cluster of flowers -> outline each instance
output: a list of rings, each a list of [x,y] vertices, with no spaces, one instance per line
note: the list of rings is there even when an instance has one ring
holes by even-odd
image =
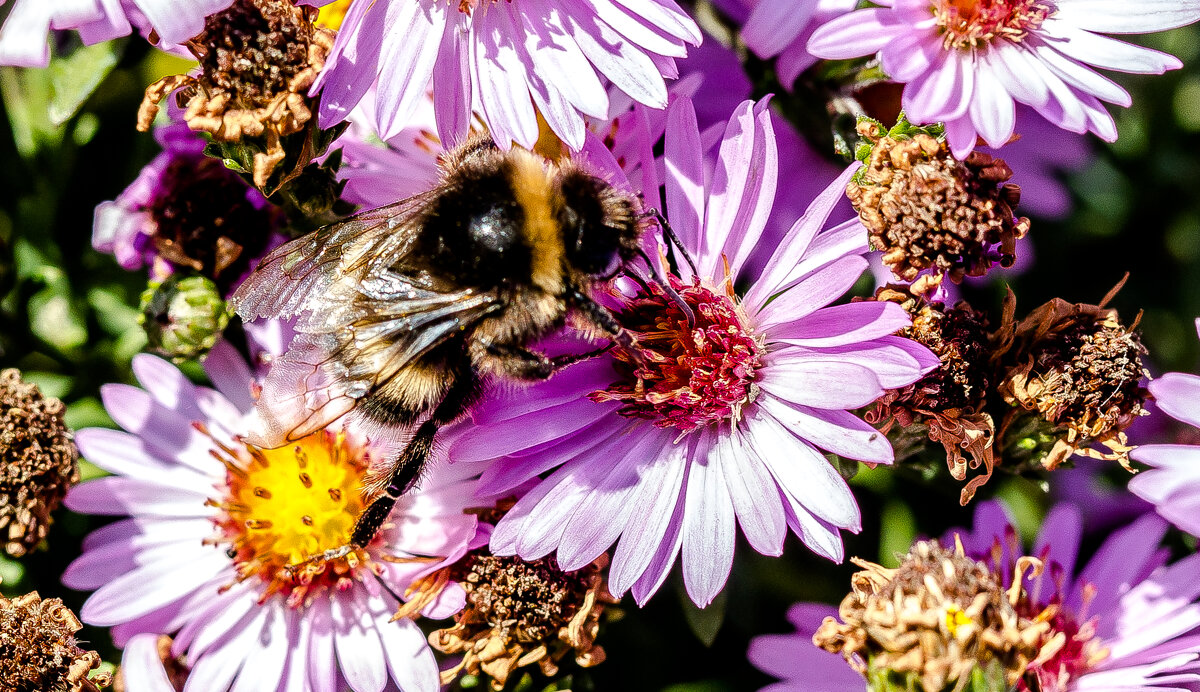
[[[859,467],[945,459],[966,504],[999,466],[1015,473],[1052,471],[1075,454],[1151,466],[1130,487],[1186,532],[1200,533],[1200,447],[1130,444],[1125,432],[1154,396],[1161,411],[1196,426],[1200,378],[1172,372],[1147,384],[1136,326],[1105,306],[1054,300],[1018,319],[1012,296],[996,319],[953,297],[958,281],[1017,263],[1031,222],[1015,215],[1019,203],[1045,217],[1066,214],[1065,194],[1047,173],[1085,160],[1082,133],[1117,139],[1106,103],[1130,105],[1126,91],[1091,68],[1158,74],[1181,65],[1174,57],[1103,35],[1161,31],[1200,20],[1200,0],[880,0],[861,10],[853,0],[717,0],[702,13],[667,0],[125,0],[14,0],[0,35],[0,64],[43,67],[51,59],[47,31],[75,30],[86,44],[139,32],[160,48],[196,59],[196,69],[149,85],[136,126],[153,131],[163,151],[119,198],[96,208],[93,244],[129,269],[150,268],[141,308],[151,348],[176,362],[200,359],[213,388],[196,385],[166,359],[143,353],[132,362],[140,387],[112,383],[101,394],[120,430],[82,429],[77,451],[111,475],[76,486],[64,499],[74,512],[127,517],[94,532],[62,578],[70,588],[94,590],[79,619],[109,628],[124,653],[119,675],[125,690],[434,690],[464,675],[483,676],[498,691],[530,669],[553,678],[562,665],[594,666],[605,659],[597,638],[606,609],[628,592],[642,606],[680,563],[685,591],[700,608],[712,602],[731,575],[738,529],[755,552],[780,556],[789,530],[815,555],[842,561],[842,533],[863,527],[847,478]],[[344,420],[275,450],[255,446],[264,378],[292,341],[288,323],[232,324],[224,304],[266,252],[302,231],[429,190],[438,181],[440,157],[475,130],[486,130],[501,148],[524,147],[551,161],[568,156],[666,216],[680,247],[660,282],[614,282],[605,299],[637,343],[602,352],[532,387],[495,387],[442,434],[430,471],[400,499],[380,534],[361,550],[315,562],[308,559],[346,544],[379,464],[396,449]],[[1192,689],[1200,684],[1200,590],[1189,574],[1198,556],[1167,565],[1166,521],[1149,514],[1111,536],[1082,571],[1074,568],[1083,525],[1077,507],[1056,506],[1027,557],[1000,505],[981,501],[973,531],[915,544],[896,570],[864,562],[839,610],[803,603],[788,613],[799,634],[757,638],[749,658],[784,681],[770,690]],[[60,410],[9,373],[0,374],[0,440],[26,460],[0,515],[12,555],[35,547],[78,470]],[[773,60],[784,99],[838,97],[861,118],[837,139],[856,161],[840,171],[751,89],[737,50]],[[64,689],[87,689],[97,656],[74,647],[54,658]],[[816,63],[852,61],[826,93],[791,88]],[[880,286],[872,298],[841,301],[874,263]],[[62,608],[33,597],[0,602],[0,631],[13,609]],[[551,353],[578,347],[579,334],[568,327],[542,345]],[[0,676],[47,675],[32,653]],[[733,47],[700,30],[700,15],[726,30]],[[429,634],[418,623],[453,619]]]

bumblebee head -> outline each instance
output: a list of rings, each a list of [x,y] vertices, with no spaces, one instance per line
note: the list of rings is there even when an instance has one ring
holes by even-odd
[[[558,218],[567,262],[580,272],[594,276],[609,276],[617,270],[619,263],[632,259],[637,252],[641,231],[636,200],[596,177],[574,169],[564,173],[560,181],[563,202]]]

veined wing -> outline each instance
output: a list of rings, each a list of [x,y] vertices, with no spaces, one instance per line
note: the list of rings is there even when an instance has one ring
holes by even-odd
[[[236,291],[229,301],[243,319],[250,321],[263,317],[288,318],[307,312],[323,310],[328,303],[345,296],[330,294],[337,284],[368,280],[370,272],[382,273],[380,266],[404,257],[411,251],[418,230],[417,221],[435,193],[430,191],[384,207],[363,212],[343,221],[329,225],[277,248],[261,261],[250,277]]]
[[[408,364],[465,330],[500,305],[495,292],[469,288],[453,288],[418,269],[397,269],[423,266],[420,258],[413,255],[422,201],[407,200],[327,227],[275,250],[237,291],[232,301],[246,320],[261,316],[296,317],[297,334],[287,353],[273,363],[257,405],[263,434],[254,442],[273,448],[320,430],[351,410],[362,400],[401,372]]]

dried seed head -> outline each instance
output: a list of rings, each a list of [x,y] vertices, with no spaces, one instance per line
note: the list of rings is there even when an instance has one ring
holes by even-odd
[[[307,94],[331,51],[335,32],[314,25],[318,12],[314,7],[299,7],[287,0],[237,0],[227,9],[207,18],[204,31],[186,43],[200,63],[200,74],[169,76],[147,87],[138,116],[138,129],[148,131],[157,112],[160,99],[179,88],[177,98],[191,130],[209,132],[217,141],[232,142],[254,140],[253,175],[255,184],[263,189],[276,166],[286,157],[279,138],[301,131],[312,118],[311,101]]]
[[[35,547],[45,536],[52,521],[51,516],[69,489],[79,478],[76,449],[70,431],[63,421],[64,405],[57,398],[44,398],[35,385],[21,381],[19,372],[15,369],[0,370],[0,499],[0,530],[4,531],[5,549],[10,555],[19,557]]]
[[[1041,563],[1026,557],[1014,574],[1014,583],[1006,588],[998,575],[985,564],[966,557],[959,545],[956,550],[947,550],[935,542],[917,542],[897,570],[856,559],[854,563],[865,569],[852,577],[853,590],[838,608],[842,623],[829,616],[814,636],[815,645],[843,656],[859,672],[872,679],[884,679],[891,683],[880,688],[911,689],[918,683],[926,692],[965,688],[975,670],[1000,671],[1008,688],[1016,683],[1039,654],[1042,642],[1050,632],[1049,624],[1021,616],[1013,605],[1022,599],[1024,571],[1031,567],[1039,572]]]
[[[924,132],[892,136],[873,122],[864,120],[859,125],[859,133],[874,145],[864,167],[847,187],[847,194],[868,231],[873,247],[883,251],[883,261],[901,279],[912,282],[922,270],[932,269],[938,282],[943,274],[958,282],[963,275],[980,276],[998,259],[1003,266],[1011,266],[1015,258],[1015,241],[1025,235],[1030,225],[1027,218],[1013,218],[1020,194],[1018,186],[1006,183],[1013,173],[1003,161],[975,151],[964,161],[955,160],[945,143]]]
[[[110,682],[108,674],[99,674],[89,681],[88,674],[101,664],[100,656],[95,651],[85,651],[78,647],[75,635],[83,624],[59,599],[42,600],[36,591],[10,600],[0,596],[0,689],[16,692],[73,692],[94,691]]]
[[[901,389],[889,391],[877,401],[875,409],[866,415],[868,422],[881,425],[881,430],[887,434],[896,423],[904,431],[921,428],[929,440],[941,443],[946,451],[949,470],[956,480],[965,480],[968,467],[974,470],[984,466],[985,473],[971,480],[963,490],[961,501],[964,505],[973,497],[975,490],[989,479],[996,462],[992,451],[995,429],[992,417],[985,410],[985,400],[992,378],[992,353],[986,316],[963,301],[948,309],[941,302],[930,303],[912,292],[911,287],[894,285],[879,289],[875,299],[899,303],[913,317],[912,325],[899,334],[923,344],[939,357],[941,365],[918,381]]]
[[[460,653],[464,656],[457,667],[443,672],[443,683],[447,684],[463,673],[488,675],[494,690],[502,689],[516,669],[536,663],[544,675],[556,675],[559,662],[570,652],[579,666],[589,667],[604,661],[604,651],[595,641],[604,604],[615,602],[607,593],[604,584],[605,556],[577,572],[563,572],[552,557],[526,562],[516,557],[493,556],[484,549],[470,553],[450,569],[449,579],[459,582],[467,593],[466,606],[455,617],[456,625],[430,634],[430,643],[436,650],[449,654]]]
[[[1129,446],[1124,431],[1139,417],[1148,414],[1144,406],[1150,394],[1141,382],[1149,376],[1140,358],[1145,351],[1135,330],[1141,315],[1130,328],[1123,324],[1115,310],[1103,307],[1119,288],[1120,284],[1099,305],[1073,304],[1057,298],[1037,308],[1017,325],[1009,317],[1000,332],[1014,344],[1007,360],[1010,364],[997,388],[1007,404],[1017,407],[1001,424],[1001,436],[1007,431],[1020,429],[1016,422],[1022,412],[1032,412],[1040,416],[1054,444],[1039,462],[1050,471],[1073,454],[1116,460],[1128,467]],[[1107,446],[1107,453],[1089,447],[1097,443]]]

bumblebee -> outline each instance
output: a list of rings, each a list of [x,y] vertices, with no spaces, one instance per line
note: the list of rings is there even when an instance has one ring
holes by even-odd
[[[397,499],[418,481],[439,428],[463,416],[491,378],[534,382],[549,377],[559,368],[591,353],[551,358],[530,348],[532,343],[563,326],[570,314],[619,342],[632,342],[612,314],[592,297],[595,288],[639,255],[644,219],[640,201],[567,160],[552,164],[520,147],[503,152],[484,134],[470,139],[442,157],[440,181],[433,189],[403,201],[359,214],[287,243],[268,255],[235,293],[231,302],[242,319],[297,317],[296,335],[287,353],[271,364],[257,407],[266,429],[258,443],[268,447],[280,446],[315,432],[352,411],[380,429],[417,428],[366,495],[375,497],[356,521],[349,545],[321,556],[330,559],[367,545],[385,521]]]

